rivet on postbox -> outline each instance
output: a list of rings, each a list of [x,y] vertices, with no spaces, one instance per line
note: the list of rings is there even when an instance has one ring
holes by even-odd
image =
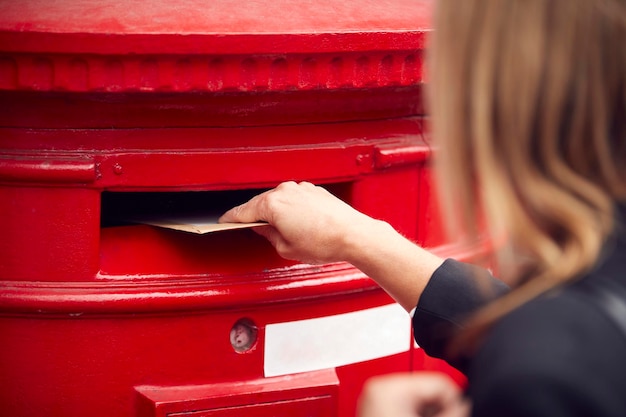
[[[123,173],[123,166],[118,163],[117,163],[113,165],[113,172],[117,175],[122,175]]]

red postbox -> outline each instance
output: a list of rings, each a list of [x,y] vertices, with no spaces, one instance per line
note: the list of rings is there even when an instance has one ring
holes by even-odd
[[[444,238],[430,179],[430,148],[422,127],[423,52],[432,4],[430,0],[363,1],[351,0],[236,2],[228,0],[131,2],[115,0],[53,2],[28,0],[0,3],[0,381],[0,414],[14,416],[234,416],[244,412],[254,416],[352,416],[363,380],[375,374],[416,369],[448,369],[426,357],[412,341],[408,315],[365,275],[347,264],[312,266],[285,261],[260,237],[249,229],[198,235],[133,223],[137,217],[178,214],[190,210],[219,212],[285,180],[306,180],[321,184],[358,209],[389,222],[407,236],[445,256],[467,259],[483,256],[485,246],[459,247]]]

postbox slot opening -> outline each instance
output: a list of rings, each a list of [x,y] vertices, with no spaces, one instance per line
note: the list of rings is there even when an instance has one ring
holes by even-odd
[[[217,217],[229,209],[245,202],[256,195],[268,190],[263,188],[216,191],[148,192],[123,192],[103,191],[101,201],[101,227],[107,227],[124,226],[136,224],[137,219],[146,218],[186,216],[191,215],[195,216],[202,215]],[[351,183],[334,183],[325,185],[328,190],[345,201],[350,201]]]
[[[266,190],[257,188],[243,190],[160,192],[128,192],[108,191],[102,192],[100,248],[100,276],[121,278],[132,277],[165,277],[214,276],[224,277],[280,269],[291,266],[295,263],[281,258],[267,240],[247,229],[205,234],[189,233],[133,222],[133,218],[162,215],[166,217],[191,215],[195,217],[197,212],[218,215]],[[345,201],[351,202],[353,182],[327,184],[325,188]]]
[[[103,192],[101,202],[101,227],[123,226],[135,224],[136,220],[144,218],[171,217],[194,215],[218,216],[230,208],[242,203],[265,190],[261,189],[249,189],[245,190],[211,191],[155,192]]]

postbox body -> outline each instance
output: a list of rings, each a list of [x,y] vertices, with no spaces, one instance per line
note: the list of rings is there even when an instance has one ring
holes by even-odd
[[[352,416],[364,379],[381,373],[437,368],[450,373],[461,383],[464,377],[427,356],[413,343],[408,315],[367,277],[349,264],[307,265],[281,259],[267,241],[249,229],[198,235],[135,223],[136,218],[195,211],[218,213],[286,180],[309,181],[322,185],[360,211],[387,221],[409,238],[445,256],[475,260],[485,255],[485,246],[460,247],[445,239],[430,172],[431,149],[423,125],[424,46],[430,21],[431,1],[319,1],[303,2],[161,1],[131,4],[116,0],[56,3],[30,0],[0,3],[0,337],[0,412],[12,416],[238,416]]]

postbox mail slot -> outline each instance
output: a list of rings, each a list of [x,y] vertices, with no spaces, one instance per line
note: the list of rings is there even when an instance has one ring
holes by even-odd
[[[142,223],[142,220],[156,219],[160,218],[167,219],[183,219],[191,215],[212,218],[219,216],[227,210],[246,201],[256,195],[266,190],[264,189],[247,189],[243,190],[213,191],[150,192],[103,192],[101,200],[101,227],[108,227]]]
[[[266,189],[247,189],[243,190],[163,192],[102,192],[100,247],[100,266],[101,276],[170,276],[174,278],[184,276],[230,276],[287,267],[295,263],[281,258],[266,240],[251,230],[234,230],[203,235],[173,230],[137,223],[141,219],[165,218],[170,219],[183,218],[191,213],[194,217],[205,216],[215,218],[230,208],[242,203]],[[329,191],[346,201],[351,201],[352,183],[335,183],[325,186]]]

